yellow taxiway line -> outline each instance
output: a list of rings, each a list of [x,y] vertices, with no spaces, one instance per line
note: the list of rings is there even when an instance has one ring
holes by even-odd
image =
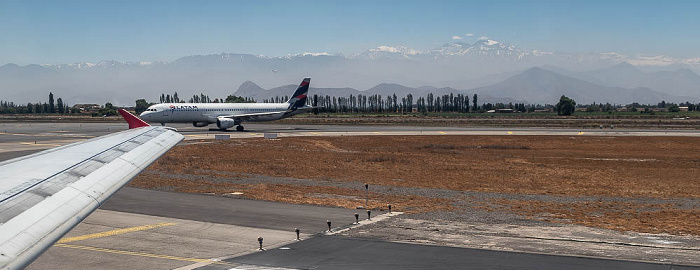
[[[228,264],[220,261],[216,261],[209,259],[202,259],[182,257],[166,255],[154,254],[146,253],[142,252],[138,252],[119,250],[110,249],[94,247],[84,246],[68,244],[56,244],[53,246],[60,247],[71,248],[76,249],[93,251],[125,255],[153,258],[175,260],[179,261],[196,262],[196,263],[205,262],[217,264]]]
[[[54,246],[68,248],[93,251],[115,254],[135,256],[153,258],[173,260],[200,263],[227,264],[227,263],[210,259],[203,259],[183,257],[158,254],[120,250],[111,249],[68,244],[67,243],[83,240],[105,237],[123,234],[140,231],[169,226],[178,224],[176,223],[158,223],[155,224],[112,230],[104,232],[84,235],[80,236],[64,238],[57,242]]]
[[[193,134],[189,135],[183,135],[186,137],[190,137],[205,138],[210,137],[209,135],[205,134]]]
[[[48,146],[52,146],[56,147],[61,146],[63,145],[55,144],[50,144],[38,143],[24,142],[20,142],[20,144],[25,145],[35,145]]]
[[[56,243],[63,244],[83,240],[98,238],[129,233],[132,232],[140,231],[162,227],[174,225],[177,223],[158,223],[156,224],[139,226],[121,229],[117,229],[109,231],[73,237],[63,238]]]

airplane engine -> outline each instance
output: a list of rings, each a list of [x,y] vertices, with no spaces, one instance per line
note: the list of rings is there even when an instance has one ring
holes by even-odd
[[[207,122],[193,122],[193,126],[196,127],[205,127],[209,125],[211,123]]]
[[[227,129],[232,127],[236,124],[234,120],[229,118],[218,118],[216,123],[218,128],[221,129]]]

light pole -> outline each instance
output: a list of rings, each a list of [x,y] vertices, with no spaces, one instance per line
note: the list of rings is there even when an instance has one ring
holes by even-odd
[[[368,209],[368,184],[365,184],[366,194],[365,194],[366,196],[365,209]]]

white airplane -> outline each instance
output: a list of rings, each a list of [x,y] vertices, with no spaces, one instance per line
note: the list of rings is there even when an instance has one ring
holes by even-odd
[[[224,130],[236,126],[236,131],[243,131],[245,128],[241,125],[243,121],[269,121],[276,120],[292,116],[314,108],[306,104],[310,81],[310,78],[305,78],[287,102],[283,103],[164,103],[151,106],[140,115],[141,119],[149,122],[165,124],[166,123],[191,123],[196,127],[204,127],[214,123],[219,129]]]
[[[103,136],[47,150],[22,157],[0,162],[0,269],[22,269],[32,262],[139,173],[185,137],[168,127],[151,126],[123,110],[118,110],[129,124],[129,130]]]

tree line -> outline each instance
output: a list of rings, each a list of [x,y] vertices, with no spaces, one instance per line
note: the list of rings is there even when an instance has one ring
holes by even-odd
[[[378,94],[370,95],[352,95],[345,97],[339,97],[327,95],[314,95],[306,101],[315,108],[314,113],[410,113],[414,111],[421,113],[447,112],[452,113],[486,112],[494,110],[509,109],[515,112],[533,112],[539,110],[552,110],[561,115],[572,115],[577,107],[587,112],[612,112],[621,110],[652,114],[656,111],[661,110],[672,112],[679,112],[681,107],[685,107],[689,111],[700,111],[700,103],[685,102],[676,104],[670,102],[662,101],[657,104],[645,104],[633,103],[625,105],[605,103],[577,104],[572,99],[563,96],[556,105],[548,105],[517,103],[479,103],[477,94],[470,95],[452,93],[439,96],[430,93],[424,97],[414,98],[412,93],[400,98],[395,94],[384,96]],[[80,113],[79,108],[72,108],[60,97],[54,100],[54,95],[50,91],[47,101],[23,104],[0,100],[0,114],[59,114]],[[213,100],[207,95],[202,93],[189,98],[188,103],[256,103],[252,98],[230,95],[224,99],[217,98]],[[116,115],[116,110],[111,103],[107,103],[96,112],[92,116]],[[172,94],[161,94],[160,99],[161,103],[184,103],[176,92]],[[149,103],[144,99],[137,99],[136,104],[136,112],[141,113],[154,103]],[[276,96],[262,100],[263,103],[282,103],[288,100],[289,96]]]
[[[226,99],[220,98],[222,99],[216,98],[212,100],[207,94],[201,93],[198,95],[194,95],[186,101],[180,99],[176,91],[173,95],[162,93],[160,97],[160,103],[253,103],[256,101],[247,97],[241,97],[233,95],[229,95]]]
[[[315,95],[309,97],[307,104],[315,107],[314,113],[410,113],[415,111],[421,113],[480,113],[498,110],[510,110],[523,113],[541,111],[551,111],[556,112],[560,115],[572,115],[579,108],[583,108],[587,112],[610,112],[624,110],[632,112],[653,113],[653,109],[662,109],[672,112],[678,112],[680,107],[688,107],[689,111],[700,110],[700,104],[695,104],[688,102],[676,104],[662,101],[655,105],[634,103],[626,105],[605,103],[577,104],[574,100],[564,96],[555,104],[495,103],[479,103],[478,94],[469,95],[452,93],[441,95],[436,95],[429,93],[424,97],[414,98],[412,93],[400,98],[395,94],[384,96],[378,94],[370,95],[351,95],[347,96]],[[253,103],[258,102],[252,98],[230,95],[225,99],[217,99],[211,100],[208,95],[202,93],[189,99],[188,103],[217,103],[221,102],[230,103],[248,102]],[[173,95],[167,94],[161,94],[160,103],[180,103],[185,101],[179,99],[176,91]],[[263,99],[261,103],[283,103],[290,99],[288,95],[271,97]],[[146,108],[150,105],[141,101],[142,107],[137,101],[137,113],[140,107]]]
[[[585,112],[611,112],[623,110],[630,112],[638,112],[642,114],[653,114],[655,109],[658,110],[664,110],[670,112],[680,112],[682,107],[686,107],[690,111],[700,111],[700,103],[696,104],[690,102],[676,103],[662,101],[657,104],[647,104],[633,103],[625,105],[616,105],[608,103],[603,104],[601,103],[597,103],[575,106],[578,108],[585,108]]]
[[[700,111],[700,103],[696,104],[689,102],[676,104],[662,101],[657,104],[644,104],[634,103],[625,105],[608,103],[578,104],[572,99],[564,96],[555,104],[495,103],[478,103],[478,94],[473,94],[470,99],[469,95],[461,94],[446,94],[439,96],[430,93],[423,97],[414,98],[411,93],[399,99],[396,94],[384,96],[378,94],[370,95],[352,95],[345,97],[341,97],[326,95],[314,95],[309,99],[308,103],[316,108],[314,113],[410,113],[415,111],[421,113],[481,113],[498,110],[511,110],[515,112],[527,113],[541,111],[551,111],[556,112],[560,115],[571,115],[579,108],[583,108],[587,112],[605,112],[624,111],[646,113],[653,113],[653,110],[665,110],[671,112],[679,112],[681,107],[687,107],[689,111]],[[276,96],[262,100],[265,103],[278,103],[287,101],[289,96]]]
[[[41,102],[22,104],[17,104],[13,102],[5,101],[0,101],[0,114],[63,114],[74,113],[78,112],[77,109],[72,108],[67,105],[62,98],[58,98],[54,101],[54,96],[52,92],[50,92],[47,101]]]
[[[414,98],[413,94],[408,94],[400,99],[396,94],[384,96],[378,94],[370,95],[352,95],[345,97],[341,97],[326,95],[313,95],[308,102],[312,106],[317,107],[314,111],[317,113],[409,113],[414,111],[422,113],[432,113],[436,112],[455,113],[484,112],[492,110],[505,109],[511,109],[515,112],[531,112],[538,109],[545,109],[544,105],[527,105],[524,103],[487,103],[479,104],[478,99],[478,94],[472,95],[470,100],[469,95],[452,93],[437,96],[429,92],[425,97]],[[263,100],[264,103],[279,103],[288,100],[288,96],[277,96]]]

